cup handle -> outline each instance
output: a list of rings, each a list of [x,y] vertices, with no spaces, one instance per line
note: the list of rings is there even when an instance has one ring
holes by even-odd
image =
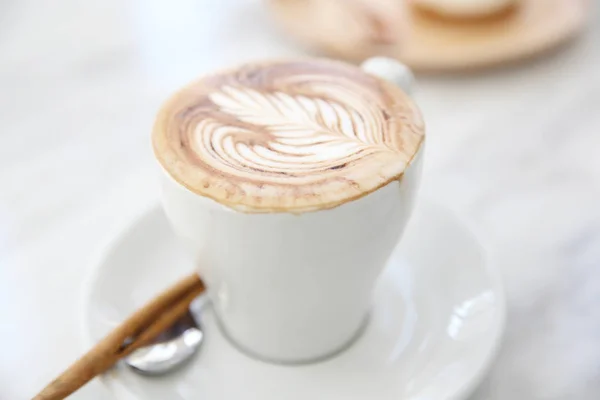
[[[409,95],[413,94],[415,79],[413,73],[407,66],[392,58],[378,56],[367,59],[361,64],[361,68],[366,72],[389,81],[400,87],[403,91]]]

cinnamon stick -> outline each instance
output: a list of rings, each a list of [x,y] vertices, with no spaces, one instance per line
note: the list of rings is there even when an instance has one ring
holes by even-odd
[[[171,326],[188,311],[190,303],[205,290],[204,284],[196,274],[192,274],[170,287],[134,313],[125,321],[106,336],[84,355],[34,397],[33,400],[61,400],[76,391],[96,376],[104,372],[114,365],[120,359],[125,357],[135,350],[148,344],[162,332]]]

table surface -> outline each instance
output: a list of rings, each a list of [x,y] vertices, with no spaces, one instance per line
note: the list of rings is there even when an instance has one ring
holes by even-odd
[[[249,59],[302,54],[301,50],[280,36],[260,2],[244,0],[107,0],[100,2],[77,0],[8,0],[0,3],[0,118],[4,127],[0,137],[0,335],[3,346],[0,361],[0,399],[27,399],[80,354],[81,289],[92,261],[118,227],[139,209],[159,200],[155,169],[148,136],[157,107],[172,90],[202,73]],[[579,40],[541,60],[511,68],[461,76],[421,76],[417,98],[428,122],[428,144],[423,188],[426,194],[441,199],[451,208],[464,215],[500,251],[509,304],[508,326],[504,345],[493,368],[472,399],[600,399],[600,156],[600,19],[594,10],[593,23]],[[112,398],[96,381],[75,395],[73,399],[95,400]]]

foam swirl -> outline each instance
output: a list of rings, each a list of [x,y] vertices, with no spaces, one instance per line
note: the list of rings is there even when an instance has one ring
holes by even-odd
[[[334,206],[373,190],[402,173],[422,142],[423,128],[419,113],[400,90],[351,66],[329,61],[304,61],[261,65],[248,65],[239,69],[207,77],[183,89],[161,111],[154,130],[155,154],[170,175],[192,190],[230,206],[248,211],[307,210]]]

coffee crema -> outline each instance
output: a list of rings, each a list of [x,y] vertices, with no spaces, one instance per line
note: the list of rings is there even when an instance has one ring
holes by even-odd
[[[207,76],[185,87],[173,96],[160,110],[153,131],[153,145],[156,157],[170,176],[191,191],[234,209],[246,212],[304,212],[334,207],[363,196],[400,177],[419,149],[424,139],[424,126],[420,113],[412,101],[399,88],[356,67],[340,62],[319,59],[248,64],[235,69]]]

